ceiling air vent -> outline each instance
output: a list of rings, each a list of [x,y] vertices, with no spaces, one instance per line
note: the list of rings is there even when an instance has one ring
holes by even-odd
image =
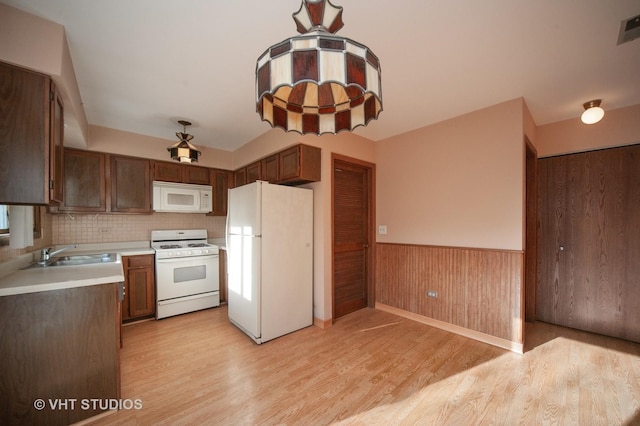
[[[640,15],[639,15],[626,19],[621,22],[620,31],[617,44],[618,45],[622,44],[640,37]]]

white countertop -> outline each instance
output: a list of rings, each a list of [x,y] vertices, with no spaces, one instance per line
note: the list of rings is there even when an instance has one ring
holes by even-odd
[[[65,289],[124,281],[124,275],[121,261],[111,263],[73,266],[36,267],[20,270],[12,274],[0,279],[0,296],[4,296],[45,291]]]
[[[222,238],[212,238],[208,239],[208,242],[211,244],[218,246],[220,249],[225,250],[226,250],[226,240],[223,236]]]
[[[25,269],[14,268],[11,272],[0,278],[0,296],[39,292],[118,282],[124,281],[124,275],[120,256],[127,256],[149,254],[155,254],[154,250],[150,248],[149,242],[127,242],[125,243],[86,244],[80,244],[77,248],[64,251],[54,257],[69,255],[85,254],[110,253],[114,252],[119,254],[117,262],[74,266],[33,267]]]

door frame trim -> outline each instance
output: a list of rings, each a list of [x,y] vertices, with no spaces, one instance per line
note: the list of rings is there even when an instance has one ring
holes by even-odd
[[[371,308],[375,308],[375,260],[376,236],[375,232],[376,216],[376,188],[375,183],[376,165],[373,163],[339,154],[331,153],[331,160],[331,242],[331,322],[335,322],[334,311],[335,313],[334,251],[334,204],[335,196],[334,173],[337,161],[353,164],[368,169],[368,180],[367,184],[368,188],[368,225],[367,225],[369,244],[366,263],[367,267],[367,306]]]
[[[525,136],[524,146],[525,152],[525,220],[523,268],[522,316],[524,322],[534,322],[536,319],[536,304],[538,272],[538,257],[537,253],[538,247],[538,200],[539,196],[538,185],[538,174],[537,165],[538,157],[537,150],[527,136]]]

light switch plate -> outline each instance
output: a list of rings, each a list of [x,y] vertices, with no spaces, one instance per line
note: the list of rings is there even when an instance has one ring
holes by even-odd
[[[379,225],[378,232],[381,235],[386,235],[387,233],[387,226],[385,225]]]

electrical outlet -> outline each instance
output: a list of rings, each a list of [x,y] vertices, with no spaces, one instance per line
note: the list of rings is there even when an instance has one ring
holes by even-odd
[[[387,226],[385,225],[379,225],[378,232],[381,235],[386,235],[387,233]]]
[[[438,298],[438,293],[435,291],[427,291],[427,296],[433,298]]]

